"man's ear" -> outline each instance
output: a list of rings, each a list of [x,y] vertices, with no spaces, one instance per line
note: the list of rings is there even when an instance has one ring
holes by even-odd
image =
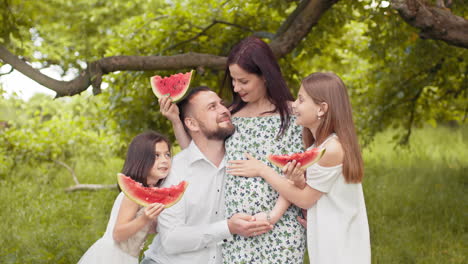
[[[186,117],[184,120],[184,122],[187,128],[191,131],[199,131],[199,125],[196,119],[195,119],[191,117]]]

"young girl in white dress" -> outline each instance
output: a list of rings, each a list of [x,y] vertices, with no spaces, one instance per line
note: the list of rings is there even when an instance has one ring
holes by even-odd
[[[345,85],[339,77],[332,73],[313,73],[304,79],[298,93],[298,98],[293,104],[293,109],[296,116],[296,123],[304,127],[304,134],[309,136],[304,137],[305,147],[326,148],[326,152],[319,162],[309,167],[304,175],[304,170],[299,168],[301,164],[294,161],[284,167],[283,172],[289,180],[277,174],[274,170],[247,154],[248,160],[229,161],[228,172],[234,175],[248,177],[262,177],[285,198],[298,206],[307,210],[307,241],[310,263],[319,264],[364,264],[371,263],[371,255],[368,222],[361,181],[363,176],[363,163],[352,117],[351,106]]]
[[[80,259],[79,264],[111,263],[116,264],[131,264],[138,263],[139,255],[148,234],[155,231],[157,218],[164,208],[163,204],[155,203],[146,207],[142,207],[128,198],[121,192],[117,197],[114,203],[106,231],[103,237],[96,241]],[[166,138],[158,133],[151,131],[137,135],[132,141],[128,150],[122,173],[145,186],[155,187],[160,185],[162,181],[169,173],[171,166],[171,144]]]

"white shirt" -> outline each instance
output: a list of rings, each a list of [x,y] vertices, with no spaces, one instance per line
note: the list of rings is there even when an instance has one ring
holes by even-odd
[[[163,188],[177,183],[185,179],[189,184],[183,196],[179,202],[171,207],[164,210],[158,218],[157,234],[145,255],[158,263],[171,264],[222,263],[221,242],[232,237],[230,233],[224,213],[224,210],[225,157],[218,168],[206,158],[193,141],[188,147],[173,158],[171,173],[164,182]]]
[[[308,168],[306,173],[307,177],[307,184],[311,187],[319,191],[324,193],[321,197],[307,212],[307,240],[310,263],[321,264],[371,264],[371,254],[368,222],[362,186],[360,183],[346,183],[342,170],[342,165],[331,167],[325,167],[321,166],[316,163]]]

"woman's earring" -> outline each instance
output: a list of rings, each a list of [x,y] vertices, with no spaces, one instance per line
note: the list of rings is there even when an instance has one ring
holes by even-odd
[[[321,118],[318,114],[317,116],[318,120],[321,120]]]

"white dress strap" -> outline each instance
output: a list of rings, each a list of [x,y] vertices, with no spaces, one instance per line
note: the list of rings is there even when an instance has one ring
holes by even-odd
[[[108,239],[113,240],[113,232],[116,221],[118,216],[122,201],[125,195],[123,192],[120,192],[116,199],[112,208],[110,218],[107,226],[106,231],[103,237],[104,238]]]
[[[324,145],[331,139],[335,137],[336,137],[338,136],[334,133],[331,134],[317,147],[320,148]]]

